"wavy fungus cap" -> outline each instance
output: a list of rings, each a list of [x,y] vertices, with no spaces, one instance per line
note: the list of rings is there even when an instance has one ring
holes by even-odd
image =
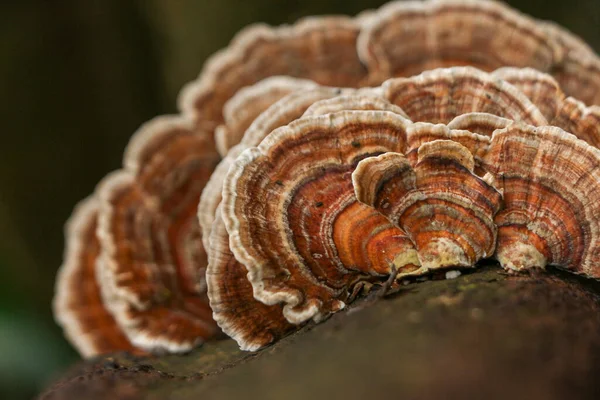
[[[205,272],[207,257],[201,244],[199,226],[196,219],[196,210],[200,193],[218,160],[206,137],[195,133],[193,123],[182,117],[160,117],[145,124],[133,137],[126,151],[123,169],[107,176],[98,187],[94,196],[77,209],[67,227],[67,243],[65,261],[59,275],[55,309],[58,320],[82,354],[88,356],[110,351],[140,349],[157,352],[165,351],[176,352],[185,351],[217,333],[206,296]]]
[[[125,168],[107,176],[98,186],[97,193],[100,204],[97,233],[102,249],[97,263],[98,273],[103,281],[104,299],[106,305],[132,342],[138,347],[152,351],[182,352],[188,350],[217,332],[206,297],[205,272],[207,257],[201,242],[201,233],[196,219],[198,199],[218,160],[205,137],[194,133],[194,126],[190,121],[180,117],[161,117],[147,123],[133,137],[127,149],[123,163]]]
[[[566,30],[555,25],[528,17],[500,2],[485,0],[427,0],[423,1],[394,1],[375,11],[365,12],[354,18],[329,16],[305,18],[294,24],[274,28],[263,24],[252,25],[238,33],[229,46],[209,59],[197,80],[184,88],[179,99],[180,110],[194,118],[202,129],[211,132],[227,118],[228,110],[225,104],[241,89],[273,76],[286,76],[311,80],[322,85],[349,87],[360,87],[369,84],[379,84],[390,77],[409,76],[431,69],[443,67],[470,65],[486,71],[492,71],[505,66],[528,67],[553,75],[565,92],[588,104],[600,104],[600,58],[578,38]],[[222,141],[219,146],[222,156],[229,145]]]
[[[457,142],[450,140],[435,140],[419,146],[417,161],[413,168],[405,156],[390,152],[377,157],[371,157],[359,162],[352,176],[356,198],[361,202],[374,208],[406,233],[415,245],[423,271],[449,267],[474,267],[479,260],[491,256],[494,252],[496,240],[496,227],[493,220],[500,207],[501,197],[497,191],[474,173],[475,161],[469,149]]]
[[[414,275],[441,268],[472,267],[481,259],[494,255],[506,268],[519,270],[552,264],[591,276],[600,275],[595,267],[597,152],[591,146],[600,146],[600,94],[600,59],[585,43],[560,27],[525,16],[499,2],[464,0],[397,1],[355,17],[312,17],[282,27],[250,26],[207,62],[198,79],[184,88],[178,101],[182,115],[158,118],[142,126],[127,146],[122,169],[105,178],[90,198],[77,207],[67,226],[64,262],[57,277],[54,311],[67,336],[85,357],[113,351],[184,352],[220,333],[217,325],[247,350],[255,350],[283,336],[308,319],[319,320],[344,307],[361,289],[394,275]]]
[[[501,2],[472,0],[431,0],[422,2],[410,1],[397,1],[381,7],[365,25],[359,37],[358,50],[360,57],[370,72],[372,81],[383,80],[395,76],[410,76],[433,68],[467,65],[473,66],[485,71],[492,71],[504,66],[529,67],[552,74],[567,93],[589,104],[600,104],[600,59],[587,45],[566,30],[553,24],[539,21],[511,9]]]
[[[414,77],[390,79],[381,86],[353,95],[345,94],[315,103],[302,117],[270,133],[259,146],[243,151],[232,164],[223,184],[222,211],[232,256],[246,269],[255,300],[278,309],[288,322],[297,325],[311,319],[318,321],[345,307],[362,284],[381,281],[393,274],[402,277],[447,268],[474,268],[481,259],[495,257],[505,269],[516,270],[543,267],[550,264],[593,277],[600,277],[598,243],[600,191],[600,151],[585,142],[596,143],[599,131],[591,129],[574,130],[581,139],[557,127],[548,127],[548,118],[570,127],[582,127],[579,117],[593,114],[593,108],[555,118],[568,100],[552,78],[540,72],[509,70],[488,74],[468,66],[430,71]],[[241,319],[222,305],[215,314],[220,325],[234,325]],[[248,338],[242,328],[226,332],[246,348]],[[209,280],[209,296],[212,302],[212,284],[226,285],[227,275],[221,271],[222,280]],[[528,90],[522,91],[497,76],[505,74]],[[544,113],[531,101],[548,106]],[[380,104],[377,108],[351,106]],[[288,326],[277,335],[290,331]]]
[[[192,115],[209,130],[221,123],[223,106],[241,88],[252,85],[266,78],[279,75],[308,79],[326,85],[349,87],[359,87],[366,83],[368,72],[359,59],[356,50],[356,43],[363,21],[355,18],[341,17],[312,17],[306,18],[293,25],[273,28],[263,24],[253,25],[238,33],[227,49],[220,51],[208,60],[198,79],[183,89],[180,98],[180,108],[187,114]]]
[[[600,241],[598,235],[600,227],[600,151],[560,129],[553,127],[534,127],[522,125],[512,125],[494,133],[489,150],[483,162],[494,178],[494,185],[503,193],[504,207],[496,216],[495,220],[499,230],[496,257],[505,268],[518,270],[544,266],[551,264],[585,275],[600,278]]]
[[[96,235],[98,201],[94,198],[88,198],[77,205],[73,214],[66,225],[65,232],[67,239],[64,263],[60,270],[57,280],[56,296],[53,303],[54,312],[58,321],[63,327],[67,336],[81,354],[85,357],[112,351],[131,351],[135,352],[135,348],[119,327],[113,316],[106,309],[102,299],[101,289],[96,278],[96,261],[101,248]]]
[[[370,251],[369,244],[352,249],[352,241],[345,240],[350,232],[356,232],[363,219],[375,219],[374,225],[386,224],[385,220],[373,210],[356,203],[350,177],[355,163],[367,156],[388,151],[402,152],[406,144],[406,119],[390,112],[374,112],[343,111],[335,114],[303,118],[270,134],[258,148],[245,150],[230,169],[224,184],[223,197],[223,211],[233,253],[249,269],[249,278],[255,289],[255,296],[267,305],[285,301],[284,313],[291,322],[299,323],[343,308],[344,290],[361,274],[386,274],[397,253],[402,255],[412,245],[388,223],[390,234],[383,238],[372,237],[384,246],[378,251]],[[365,250],[362,265],[345,265],[340,259],[360,247]],[[384,250],[389,256],[386,263],[379,262],[378,258]],[[361,241],[369,239],[361,234]],[[378,248],[373,241],[373,250]]]

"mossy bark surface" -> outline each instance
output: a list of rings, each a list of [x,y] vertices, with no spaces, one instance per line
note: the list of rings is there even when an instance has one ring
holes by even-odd
[[[137,358],[124,354],[116,354],[83,363],[75,367],[40,397],[46,399],[279,399],[403,398],[418,399],[600,399],[600,285],[558,272],[508,276],[495,266],[486,266],[476,272],[451,280],[432,280],[407,284],[392,296],[359,300],[352,306],[321,324],[308,326],[268,348],[256,353],[241,352],[232,340],[210,343],[187,355]]]

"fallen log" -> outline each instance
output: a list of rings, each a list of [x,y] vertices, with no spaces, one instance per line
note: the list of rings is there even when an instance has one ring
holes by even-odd
[[[78,364],[42,395],[40,399],[177,399],[234,398],[255,399],[362,398],[378,396],[402,398],[437,399],[441,398],[530,399],[598,398],[600,388],[600,283],[581,279],[558,271],[525,275],[507,275],[496,265],[488,265],[477,271],[451,280],[433,280],[409,283],[393,295],[381,297],[372,294],[321,324],[307,326],[266,349],[255,353],[241,352],[232,340],[214,341],[184,356],[171,355],[141,358],[125,354],[115,354]]]

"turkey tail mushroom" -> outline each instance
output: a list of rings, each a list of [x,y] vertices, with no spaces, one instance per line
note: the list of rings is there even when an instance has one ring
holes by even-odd
[[[359,87],[365,84],[368,71],[358,58],[356,51],[356,42],[362,23],[360,19],[333,16],[331,17],[312,17],[306,18],[290,26],[286,25],[274,28],[263,24],[252,25],[238,33],[227,48],[217,53],[208,60],[198,79],[185,87],[179,98],[179,105],[182,112],[200,122],[206,131],[212,131],[223,122],[222,110],[226,102],[240,89],[254,84],[266,78],[282,75],[311,80],[320,84],[344,87]]]
[[[223,113],[225,124],[218,126],[215,132],[215,137],[217,149],[222,157],[225,157],[230,149],[240,142],[246,130],[259,115],[279,100],[289,94],[302,89],[313,88],[318,85],[312,81],[282,76],[276,76],[265,79],[254,85],[240,89],[231,99],[226,102],[223,109]]]
[[[494,79],[488,74],[471,67],[455,67],[424,72],[414,77],[391,79],[383,83],[384,97],[394,104],[400,107],[413,122],[448,123],[457,117],[469,113],[484,113],[494,115],[515,121],[521,121],[535,126],[546,125],[547,121],[534,104],[522,93],[518,89],[506,82],[498,79]]]
[[[600,242],[598,236],[600,228],[600,151],[556,127],[533,127],[517,124],[495,132],[485,161],[486,167],[494,177],[496,186],[503,194],[504,208],[496,215],[495,222],[499,229],[496,257],[506,269],[521,270],[537,267],[542,268],[550,264],[600,279]]]
[[[499,2],[471,0],[449,0],[441,1],[432,0],[423,2],[411,1],[395,1],[379,9],[360,34],[358,51],[361,58],[374,76],[384,78],[414,75],[426,70],[444,67],[469,65],[485,71],[491,71],[503,66],[532,67],[542,71],[548,71],[561,59],[562,49],[556,42],[549,40],[548,33],[534,20],[513,10]]]
[[[468,149],[474,159],[475,166],[479,168],[483,166],[483,158],[487,153],[491,138],[489,136],[475,133],[465,129],[451,129],[450,126],[457,120],[453,120],[450,125],[423,123],[422,122],[411,124],[407,129],[407,145],[406,156],[413,166],[417,163],[418,153],[424,144],[437,140],[450,140],[460,144]],[[512,122],[495,116],[484,114],[476,114],[496,125],[506,126]],[[476,126],[482,126],[479,121]],[[469,116],[473,114],[467,114],[464,116]]]
[[[218,161],[218,156],[213,152],[206,137],[195,132],[193,123],[182,117],[160,117],[146,124],[134,135],[126,152],[124,161],[125,169],[109,175],[100,185],[97,191],[100,204],[98,234],[102,247],[101,264],[107,284],[103,285],[107,290],[105,302],[130,339],[136,346],[152,351],[184,352],[217,333],[206,296],[205,270],[207,262],[206,253],[201,244],[199,226],[195,215],[200,194]]]
[[[113,351],[128,351],[134,353],[143,353],[133,346],[104,304],[101,291],[96,272],[96,265],[100,250],[100,246],[96,233],[98,209],[98,200],[92,197],[81,201],[76,207],[65,228],[66,245],[64,263],[60,268],[56,282],[56,295],[53,302],[53,310],[57,321],[65,331],[65,335],[80,353],[86,358]]]
[[[550,125],[561,128],[596,147],[600,147],[600,107],[595,105],[588,107],[582,102],[572,97],[566,97],[559,85],[551,76],[529,68],[519,69],[506,67],[495,71],[492,75],[511,83],[529,98],[542,112]]]
[[[259,146],[244,151],[230,169],[224,184],[223,195],[223,215],[230,237],[231,249],[236,258],[247,267],[256,298],[266,304],[284,303],[284,316],[292,323],[301,323],[312,318],[318,320],[344,307],[352,286],[362,278],[385,276],[397,256],[414,250],[406,235],[373,210],[356,202],[351,182],[351,174],[357,162],[364,157],[388,151],[403,151],[406,144],[405,131],[407,120],[395,113],[376,111],[346,111],[328,115],[302,118],[271,133]],[[347,232],[362,232],[362,237],[350,240]],[[386,250],[387,262],[381,264],[382,250]],[[407,265],[417,261],[415,256]]]
[[[67,261],[59,278],[55,309],[58,320],[76,319],[79,325],[92,318],[106,316],[105,320],[112,318],[126,339],[106,341],[103,345],[88,349],[85,354],[89,355],[134,348],[154,352],[176,352],[187,351],[200,342],[218,333],[208,303],[204,273],[207,261],[205,252],[200,243],[200,233],[196,217],[196,209],[201,190],[218,160],[207,137],[197,132],[194,123],[184,117],[159,117],[143,125],[130,142],[123,161],[124,168],[107,176],[98,187],[94,196],[82,210],[77,210],[72,218],[77,223],[68,232]],[[74,276],[70,271],[86,275],[86,285],[89,295],[80,299],[82,305],[99,295],[101,300],[96,311],[90,303],[87,312],[61,306],[71,287],[68,282]],[[87,243],[84,250],[81,243]]]
[[[235,159],[247,148],[257,145],[272,131],[301,117],[310,106],[322,100],[334,97],[342,91],[337,89],[320,87],[310,90],[306,89],[293,92],[276,102],[259,116],[247,130],[241,142],[232,148],[227,155],[219,164],[213,173],[201,197],[198,212],[200,224],[204,231],[210,230],[210,236],[204,235],[203,240],[209,250],[209,260],[207,272],[208,295],[214,318],[223,332],[238,342],[243,350],[255,350],[269,344],[298,327],[288,322],[283,316],[281,305],[266,305],[253,298],[253,288],[248,280],[246,267],[235,259],[229,247],[230,240],[220,211],[221,195],[224,180]]]
[[[225,333],[236,340],[242,349],[255,349],[263,346],[280,337],[285,333],[297,328],[283,318],[281,305],[267,306],[252,298],[252,288],[246,278],[246,267],[236,261],[229,247],[229,236],[218,211],[212,221],[212,231],[210,239],[209,263],[207,271],[208,293],[214,318]],[[217,169],[207,187],[216,183],[220,189],[227,170],[220,172],[222,165],[230,166],[244,148],[246,143],[258,143],[273,129],[298,119],[306,108],[305,116],[313,116],[344,109],[391,111],[403,116],[402,110],[379,97],[371,90],[359,91],[322,88],[318,90],[303,90],[289,95],[263,113],[253,124],[244,137],[243,142],[233,148]],[[369,234],[373,226],[364,224],[353,229],[337,228],[335,242],[348,251],[340,251],[340,258],[348,265],[369,263],[361,252],[356,238]],[[380,254],[380,260],[374,261],[379,265],[385,265],[386,240],[394,237],[383,228],[370,243],[371,248],[367,251],[374,257]],[[361,214],[362,207],[354,207],[354,213],[349,219],[363,220],[365,216]],[[200,205],[202,210],[202,202],[210,198],[216,199],[213,191],[204,191]],[[395,261],[405,268],[409,268],[399,260]],[[325,206],[322,201],[319,207]]]
[[[253,296],[253,289],[247,277],[247,269],[236,260],[229,248],[229,239],[219,206],[216,212],[215,223],[210,236],[211,248],[209,259],[209,265],[206,275],[208,286],[208,295],[214,318],[223,332],[236,341],[242,350],[253,351],[265,346],[297,328],[283,317],[282,306],[277,304],[269,306],[257,301]]]
[[[358,54],[369,70],[372,82],[379,83],[391,77],[411,76],[427,70],[456,66],[472,66],[487,72],[506,66],[521,68],[530,67],[538,71],[552,74],[567,94],[579,98],[587,104],[600,104],[600,58],[583,41],[561,27],[551,23],[539,21],[520,13],[500,2],[485,0],[430,0],[422,2],[408,1],[396,1],[383,6],[372,15],[361,32],[358,42]]]
[[[228,48],[211,57],[197,80],[187,85],[179,96],[180,116],[160,117],[144,125],[133,137],[125,152],[122,169],[106,177],[93,195],[75,210],[66,230],[65,259],[57,277],[54,313],[68,338],[85,357],[117,350],[158,353],[187,351],[220,333],[217,324],[246,350],[254,350],[271,343],[310,319],[318,321],[347,306],[361,287],[388,279],[390,274],[417,275],[436,268],[470,267],[493,253],[505,268],[520,270],[552,264],[589,276],[600,277],[597,253],[599,180],[600,117],[600,58],[582,41],[558,26],[532,19],[499,2],[466,0],[398,1],[355,17],[312,17],[288,26],[253,25],[237,35]]]
[[[540,23],[543,29],[549,34],[550,38],[556,42],[561,49],[562,57],[559,63],[550,70],[565,92],[569,95],[575,97],[588,104],[600,105],[600,58],[587,44],[570,32],[554,23],[544,21]]]
[[[361,202],[376,209],[396,226],[406,232],[418,251],[420,263],[424,271],[452,267],[474,267],[478,261],[493,254],[496,241],[496,229],[493,220],[501,205],[501,196],[496,190],[474,174],[475,163],[471,152],[461,144],[447,140],[435,140],[419,146],[417,163],[413,167],[402,154],[388,153],[360,161],[352,176],[356,198]]]
[[[320,100],[334,97],[341,91],[335,88],[318,87],[311,89],[297,90],[275,102],[258,116],[247,129],[240,142],[230,149],[214,170],[201,195],[198,211],[198,218],[202,231],[208,233],[202,236],[204,247],[210,250],[209,237],[215,218],[216,210],[222,199],[222,188],[225,177],[234,160],[246,149],[257,145],[272,131],[301,117],[308,108]]]

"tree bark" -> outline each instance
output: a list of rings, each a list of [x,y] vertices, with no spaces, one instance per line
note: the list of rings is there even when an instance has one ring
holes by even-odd
[[[588,281],[557,271],[535,274],[510,276],[491,264],[454,280],[432,280],[410,283],[389,297],[363,299],[319,325],[309,325],[268,348],[256,353],[240,352],[233,341],[226,340],[210,343],[187,355],[137,358],[124,354],[116,354],[83,363],[75,367],[42,395],[42,399],[230,399],[274,399],[367,398],[371,397],[425,399],[535,399],[598,398],[600,391],[600,284]]]

